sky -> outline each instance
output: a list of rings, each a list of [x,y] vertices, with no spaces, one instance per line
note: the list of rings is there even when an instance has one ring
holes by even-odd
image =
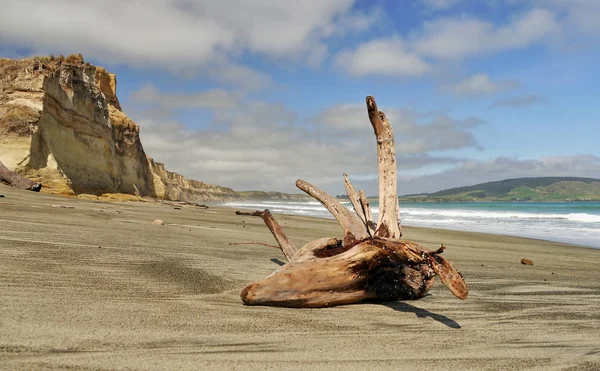
[[[344,194],[342,173],[347,173],[354,184],[372,195],[377,193],[376,144],[366,111],[365,97],[372,94],[392,125],[396,142],[399,194],[419,193],[515,177],[564,176],[600,177],[600,65],[600,0],[308,0],[298,1],[102,0],[0,0],[0,57],[22,58],[34,55],[83,53],[85,60],[117,74],[117,93],[124,111],[139,125],[146,154],[186,177],[239,190],[266,190],[298,193],[294,181],[300,177],[333,194]]]

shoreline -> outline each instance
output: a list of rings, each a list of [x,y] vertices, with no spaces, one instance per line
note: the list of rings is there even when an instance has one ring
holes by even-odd
[[[86,200],[102,202],[146,202],[168,204],[184,204],[188,203],[195,204],[200,204],[200,202],[176,201],[153,198],[144,198],[137,196],[119,193],[114,194],[94,195],[88,194],[72,195],[56,194],[41,192],[42,194],[80,200]],[[403,225],[402,228],[426,228],[435,230],[450,231],[456,231],[522,238],[564,244],[582,248],[595,249],[600,249],[600,246],[595,246],[561,240],[545,239],[534,236],[523,234],[510,234],[490,232],[483,232],[465,229],[451,229],[413,225]],[[425,204],[459,204],[463,203],[467,204],[478,203],[500,203],[533,204],[537,203],[541,204],[562,203],[598,203],[599,201],[579,201],[549,201],[545,202],[539,201],[459,201],[424,202],[406,201],[404,203]],[[233,206],[228,206],[223,203],[230,202],[247,201],[262,202],[302,202],[295,200],[275,200],[253,199],[244,199],[242,200],[218,201],[202,201],[204,205],[208,205],[212,207],[237,208]],[[324,220],[332,220],[329,218],[315,216],[306,216]],[[276,212],[276,214],[299,216],[305,216],[296,214],[288,214]],[[243,207],[240,209],[255,211],[254,209],[244,209]],[[315,201],[312,197],[309,201]],[[369,201],[377,201],[377,199],[373,199]],[[348,201],[342,198],[341,200]]]
[[[409,228],[409,229],[416,228],[428,229],[436,231],[452,231],[478,234],[496,236],[520,238],[543,242],[562,244],[582,248],[599,250],[600,246],[594,246],[556,240],[539,238],[525,235],[510,234],[489,232],[483,232],[464,229],[449,229],[445,228],[411,225],[402,225],[402,229]],[[289,213],[274,212],[275,215],[284,215],[298,217],[314,218],[320,220],[333,220],[333,217],[329,218],[309,215],[301,215]],[[231,206],[216,203],[211,206],[217,207],[230,208],[236,210],[255,211],[258,209],[252,209],[243,207]],[[401,207],[401,215],[402,213],[402,205]]]
[[[278,249],[254,245],[234,245],[230,243],[250,240],[272,243],[273,238],[260,218],[234,215],[236,208],[211,205],[210,210],[152,202],[115,203],[71,199],[0,187],[0,235],[0,369],[56,369],[60,368],[97,369],[305,369],[311,367],[336,370],[341,367],[368,369],[503,369],[560,370],[572,367],[584,370],[600,369],[600,270],[600,250],[559,243],[516,237],[418,227],[405,227],[405,238],[435,250],[442,243],[449,247],[444,253],[464,276],[471,292],[466,301],[457,300],[440,282],[421,300],[361,304],[319,309],[298,309],[243,306],[239,296],[244,287],[271,274],[285,260]],[[290,239],[298,246],[317,238],[342,235],[335,220],[279,214],[275,216]],[[534,266],[521,265],[521,258],[532,259]],[[152,225],[154,219],[163,219],[166,225]]]
[[[100,195],[83,194],[79,195],[69,195],[41,192],[40,194],[75,200],[81,200],[108,203],[154,203],[171,205],[196,204],[200,204],[200,202],[177,201],[152,198],[144,198],[137,196],[119,193]],[[597,247],[593,246],[557,240],[546,239],[523,235],[476,231],[464,229],[451,229],[413,225],[403,225],[402,228],[431,230],[433,231],[460,232],[494,236],[522,238],[535,241],[565,245],[579,248],[599,250],[600,246]],[[599,201],[579,201],[550,201],[546,202],[538,201],[457,201],[426,202],[404,201],[407,203],[414,203],[416,204],[425,203],[443,204],[452,203],[539,203],[543,204],[550,203],[598,203]],[[256,211],[253,209],[230,206],[223,204],[225,202],[240,201],[238,200],[230,201],[203,201],[203,204],[215,208],[215,207],[229,209],[237,210]],[[306,215],[290,214],[274,212],[274,215],[283,215],[303,218],[301,217],[311,218],[318,220],[330,221],[334,219],[323,217]],[[271,202],[299,202],[294,200],[281,200],[245,199],[242,201]],[[315,201],[311,197],[310,201]]]

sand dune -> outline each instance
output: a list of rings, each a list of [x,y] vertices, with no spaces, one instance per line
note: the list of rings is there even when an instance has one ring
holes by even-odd
[[[366,369],[499,370],[515,369],[550,370],[557,369],[600,370],[600,250],[520,238],[406,227],[405,237],[435,249],[442,242],[449,247],[445,253],[463,273],[471,289],[467,301],[459,301],[439,282],[427,297],[418,301],[354,305],[323,309],[295,309],[243,306],[238,294],[249,282],[261,279],[276,269],[284,258],[278,250],[260,246],[231,246],[231,242],[247,240],[274,241],[260,219],[234,215],[234,210],[225,208],[200,209],[155,203],[99,203],[26,192],[0,186],[0,235],[0,369],[217,369]],[[340,235],[336,222],[299,217],[277,216],[290,238],[298,245],[319,237]],[[519,264],[522,257],[534,260],[533,267]],[[167,225],[151,225],[153,219],[163,219]]]

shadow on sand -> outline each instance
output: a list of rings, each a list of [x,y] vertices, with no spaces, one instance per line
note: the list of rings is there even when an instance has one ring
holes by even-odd
[[[270,261],[281,266],[285,265],[286,263],[282,261],[281,260],[276,258],[272,258],[271,260],[270,258]]]
[[[399,301],[395,302],[391,302],[383,303],[381,304],[392,309],[396,311],[407,313],[414,313],[417,317],[421,318],[425,318],[429,317],[451,328],[457,329],[461,328],[460,324],[453,320],[443,315],[431,312],[427,310],[415,307],[405,302]]]

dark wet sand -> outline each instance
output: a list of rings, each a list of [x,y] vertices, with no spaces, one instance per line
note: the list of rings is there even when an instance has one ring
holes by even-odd
[[[284,257],[278,250],[257,245],[233,246],[228,243],[247,240],[275,243],[259,218],[234,215],[234,209],[214,208],[207,210],[154,203],[99,203],[24,192],[0,184],[0,232],[0,369],[308,369],[549,370],[559,369],[600,370],[600,250],[534,240],[493,235],[406,227],[405,237],[436,249],[442,241],[448,248],[445,253],[463,273],[471,291],[467,301],[456,300],[444,286],[436,283],[430,296],[417,301],[354,305],[324,309],[295,309],[243,306],[238,295],[247,284],[270,274]],[[277,216],[284,229],[297,246],[319,237],[339,236],[340,232],[335,222],[301,217]],[[534,267],[519,264],[522,257],[534,260]],[[162,218],[168,225],[151,225],[152,220]],[[75,208],[56,208],[51,205],[71,206]]]

